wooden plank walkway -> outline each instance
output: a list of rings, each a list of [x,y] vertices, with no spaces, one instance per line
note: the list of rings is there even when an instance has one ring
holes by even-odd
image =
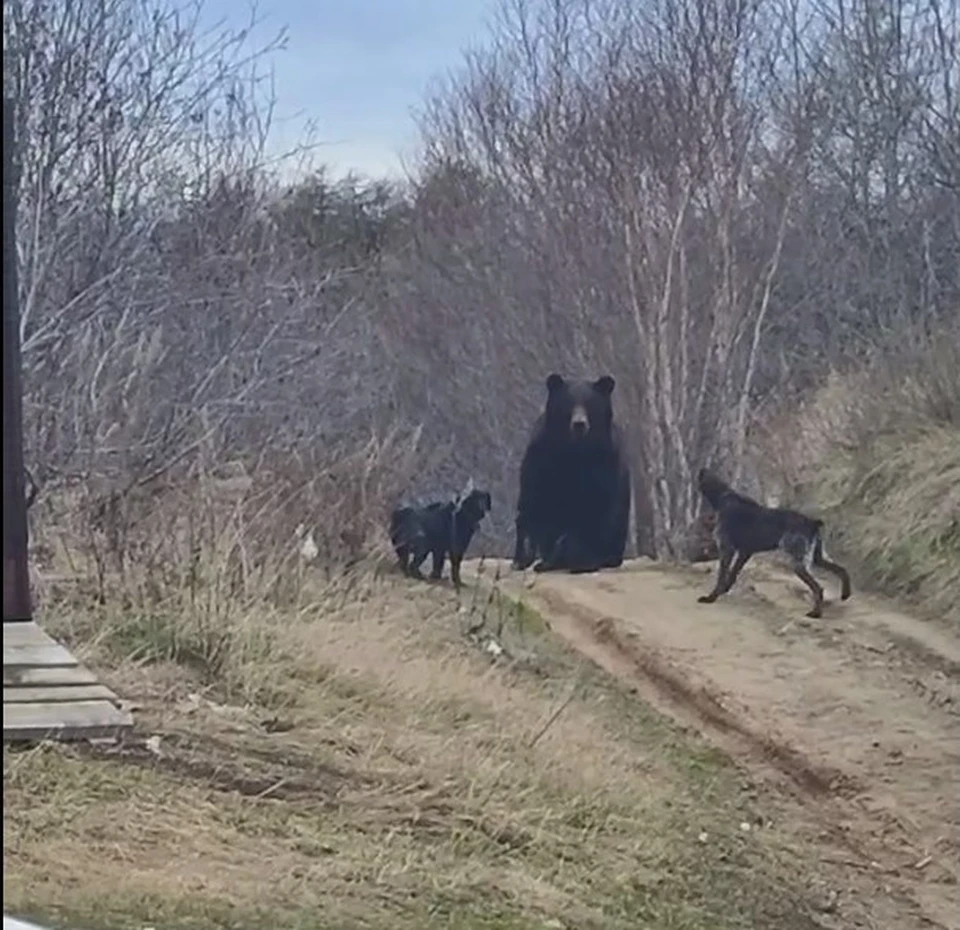
[[[119,698],[108,688],[98,683],[94,675],[78,663],[68,650],[54,641],[33,622],[3,622],[3,742],[14,741],[92,739],[117,737],[133,726],[131,714],[121,706]]]
[[[2,930],[49,930],[49,928],[41,927],[40,925],[3,914],[3,921]]]

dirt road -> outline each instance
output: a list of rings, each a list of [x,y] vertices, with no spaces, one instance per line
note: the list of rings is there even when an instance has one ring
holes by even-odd
[[[888,602],[860,594],[840,604],[829,578],[824,620],[807,619],[807,589],[776,565],[758,560],[747,568],[734,591],[711,606],[696,603],[697,594],[709,591],[714,565],[676,572],[639,560],[597,575],[520,575],[501,562],[474,563],[469,570],[497,583],[504,592],[535,607],[558,635],[665,713],[698,730],[751,771],[779,801],[790,806],[819,837],[825,860],[834,862],[877,898],[869,926],[960,928],[960,636],[897,611]]]

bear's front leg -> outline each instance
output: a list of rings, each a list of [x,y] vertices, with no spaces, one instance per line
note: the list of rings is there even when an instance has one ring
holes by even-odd
[[[564,533],[559,536],[556,541],[546,549],[547,554],[534,566],[534,571],[538,573],[553,571],[561,571],[569,568],[577,550],[579,548],[569,534]]]
[[[526,569],[533,563],[535,556],[526,528],[526,520],[519,514],[516,520],[516,535],[515,548],[511,568],[521,571]]]

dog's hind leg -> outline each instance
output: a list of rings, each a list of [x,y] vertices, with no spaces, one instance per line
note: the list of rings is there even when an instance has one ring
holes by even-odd
[[[729,590],[727,579],[736,550],[726,541],[721,541],[718,573],[715,585],[711,592],[698,598],[698,603],[713,603],[722,594]]]
[[[795,574],[809,587],[814,599],[813,607],[808,611],[807,616],[813,618],[818,618],[822,617],[823,597],[824,594],[823,589],[809,571],[803,561],[799,560],[795,560],[793,566]]]
[[[845,568],[827,558],[821,539],[818,537],[815,547],[813,557],[813,564],[826,570],[834,574],[840,579],[841,585],[841,600],[845,601],[850,598],[852,591],[850,576]]]
[[[446,554],[444,549],[439,548],[432,551],[432,570],[430,576],[431,580],[441,580]]]
[[[787,533],[780,541],[780,548],[789,555],[793,563],[794,574],[809,588],[813,598],[813,606],[807,612],[807,616],[817,619],[823,616],[823,589],[817,579],[810,574],[810,570],[816,560],[817,544],[817,537],[812,538],[800,533]]]
[[[603,560],[595,555],[588,557],[584,554],[589,551],[590,547],[579,546],[573,543],[569,543],[566,558],[566,568],[570,574],[584,574],[596,572],[604,567]]]
[[[788,533],[781,541],[780,548],[791,557],[795,574],[805,583],[812,593],[814,600],[813,606],[806,616],[813,618],[821,618],[824,596],[823,588],[812,575],[810,569],[815,561],[817,539],[796,533]]]

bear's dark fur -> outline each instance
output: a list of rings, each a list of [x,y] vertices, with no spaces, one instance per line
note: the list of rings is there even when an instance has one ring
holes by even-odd
[[[540,557],[534,571],[562,570],[588,572],[622,565],[628,532],[631,501],[631,482],[621,433],[613,418],[612,397],[615,381],[608,375],[591,382],[568,382],[558,374],[551,374],[546,381],[548,395],[544,412],[537,420],[522,461],[513,566],[523,570]]]

